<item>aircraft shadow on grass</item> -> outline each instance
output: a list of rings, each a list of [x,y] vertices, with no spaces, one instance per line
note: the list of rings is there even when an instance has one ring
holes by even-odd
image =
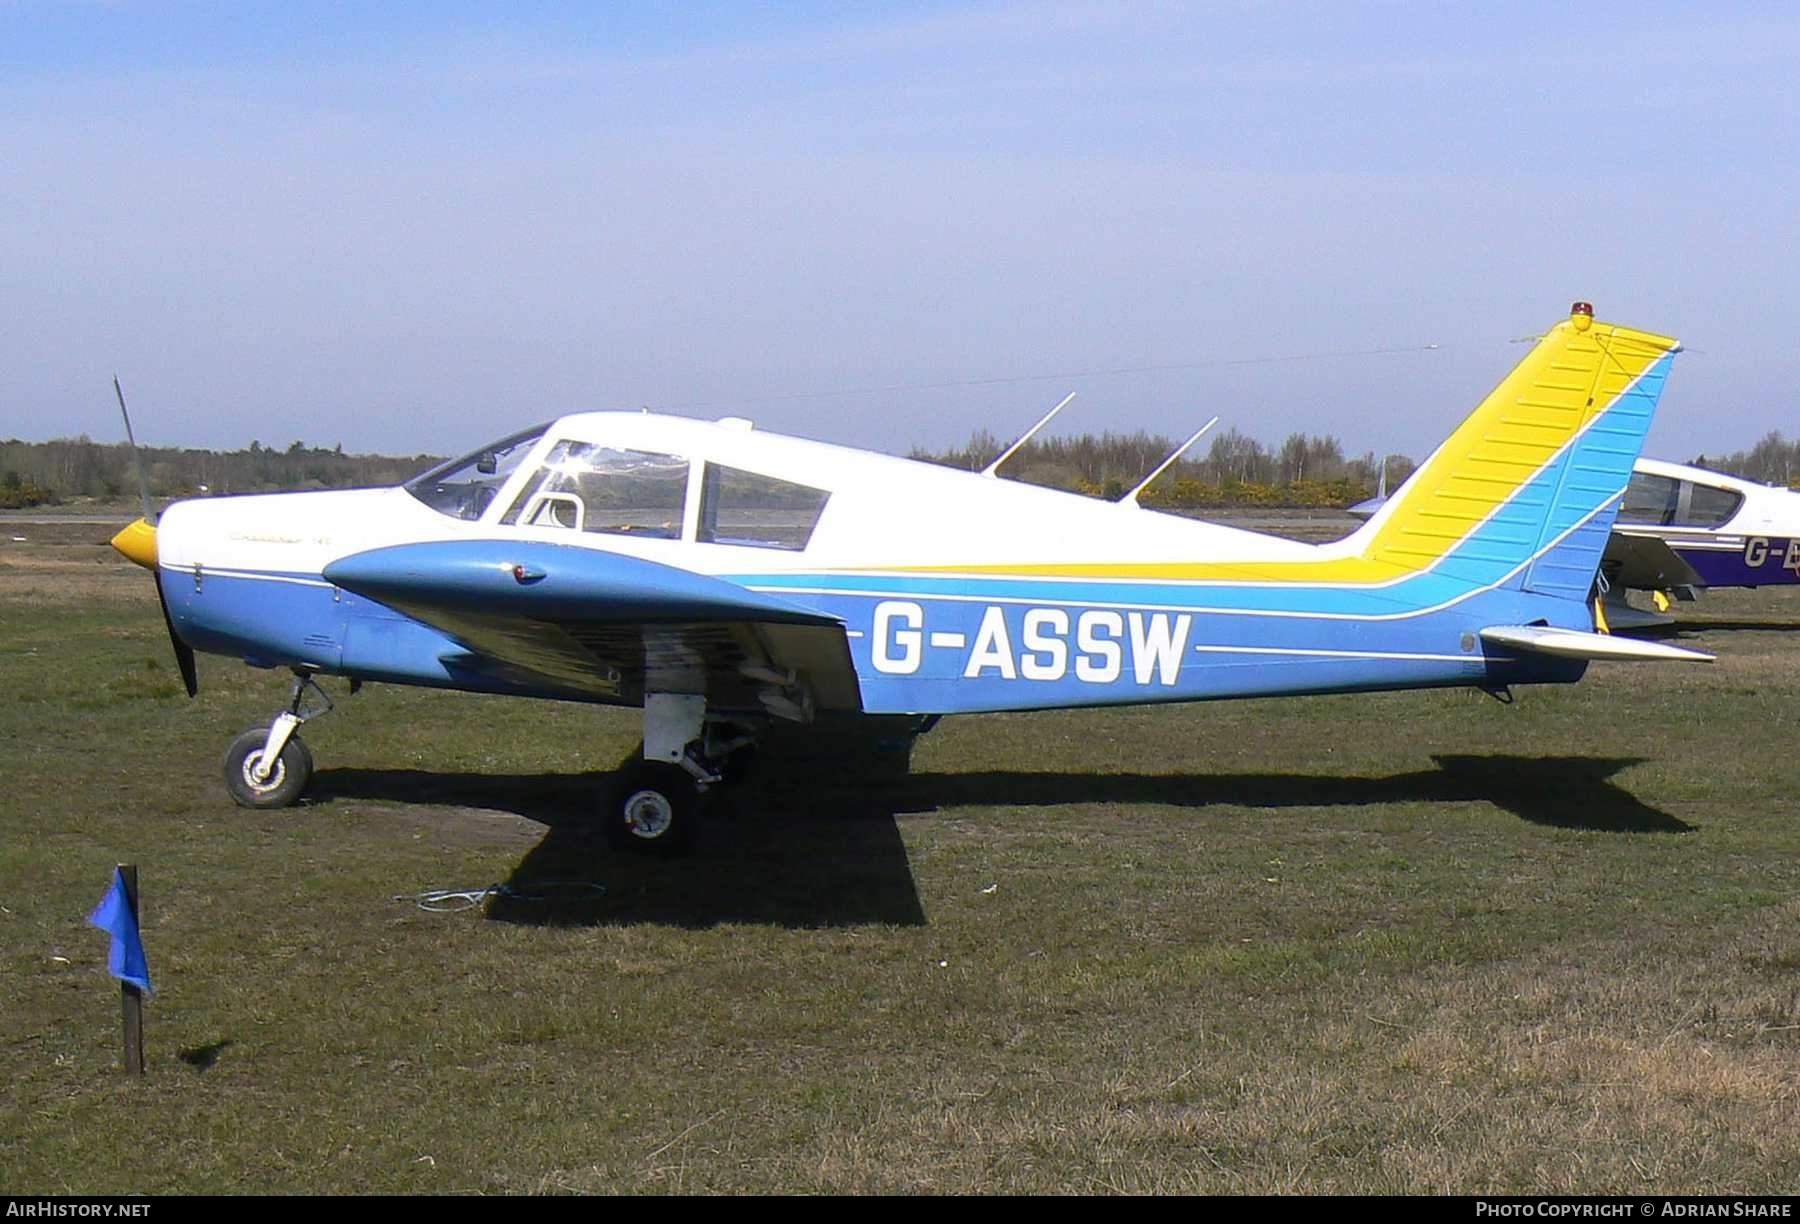
[[[805,928],[882,924],[924,926],[924,914],[898,827],[895,795],[830,786],[815,792],[750,784],[723,793],[692,854],[667,859],[611,851],[601,833],[599,796],[609,782],[606,773],[516,775],[337,769],[316,774],[312,797],[319,802],[352,799],[409,804],[445,804],[511,812],[546,826],[544,838],[519,861],[505,882],[522,897],[497,896],[488,902],[487,915],[496,920],[543,925],[658,924],[704,928],[728,922]],[[603,892],[582,889],[597,883]]]
[[[1696,648],[1703,646],[1707,634],[1714,632],[1759,632],[1782,633],[1800,631],[1800,622],[1787,619],[1765,619],[1737,618],[1688,622],[1665,626],[1653,626],[1641,631],[1634,631],[1634,635],[1689,642]]]
[[[1612,781],[1616,773],[1642,761],[1637,758],[1434,755],[1437,768],[1379,777],[1277,773],[1199,773],[1170,775],[1006,772],[914,775],[909,783],[937,805],[991,804],[1140,803],[1193,807],[1224,805],[1272,809],[1315,806],[1347,806],[1415,802],[1490,802],[1531,823],[1552,827],[1612,832],[1686,832],[1693,826],[1645,803]]]
[[[1376,777],[1259,773],[1113,774],[1011,771],[913,773],[885,785],[862,787],[853,778],[749,784],[724,792],[694,854],[670,860],[610,852],[599,832],[596,797],[604,774],[497,775],[349,769],[323,770],[315,781],[315,800],[358,799],[411,804],[450,804],[511,812],[546,826],[545,837],[520,860],[505,882],[521,896],[491,898],[486,913],[494,920],[540,925],[664,924],[700,928],[736,922],[802,928],[880,924],[924,926],[925,918],[899,829],[900,817],[955,806],[1053,806],[1082,803],[1269,808],[1486,801],[1541,826],[1617,833],[1686,832],[1693,826],[1636,798],[1612,779],[1637,758],[1443,755],[1432,758],[1438,768]]]

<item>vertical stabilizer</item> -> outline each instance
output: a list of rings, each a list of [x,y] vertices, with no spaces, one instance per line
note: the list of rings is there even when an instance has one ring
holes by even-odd
[[[1351,549],[1367,561],[1404,571],[1431,570],[1443,577],[1484,585],[1499,571],[1527,590],[1585,600],[1619,502],[1652,420],[1678,342],[1670,338],[1595,321],[1586,303],[1577,303],[1569,318],[1553,327],[1484,401],[1348,542]]]

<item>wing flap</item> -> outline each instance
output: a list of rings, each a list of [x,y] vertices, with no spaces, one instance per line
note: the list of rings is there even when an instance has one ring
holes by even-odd
[[[1585,660],[1711,662],[1713,655],[1663,643],[1546,626],[1491,626],[1480,631],[1482,641],[1514,650]]]
[[[1602,570],[1614,585],[1632,589],[1668,591],[1681,586],[1701,587],[1705,585],[1699,574],[1659,537],[1636,534],[1614,528],[1607,543]]]

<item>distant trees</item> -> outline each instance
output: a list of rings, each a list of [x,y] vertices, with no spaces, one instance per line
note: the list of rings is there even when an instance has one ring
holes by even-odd
[[[1214,433],[1202,452],[1184,457],[1159,478],[1141,498],[1143,504],[1169,508],[1239,505],[1295,506],[1348,506],[1375,494],[1385,464],[1387,487],[1391,492],[1412,473],[1417,464],[1404,454],[1346,456],[1336,436],[1293,433],[1272,449],[1232,427]],[[1002,473],[1007,479],[1115,499],[1142,479],[1178,444],[1178,440],[1145,433],[1109,433],[1031,442],[1007,462]],[[1717,457],[1698,456],[1693,465],[1785,487],[1800,487],[1800,441],[1771,430],[1750,448]],[[1006,442],[981,429],[962,448],[936,453],[915,448],[913,458],[978,471],[1002,451]]]
[[[297,441],[281,452],[254,442],[244,451],[220,452],[183,448],[143,448],[142,457],[152,497],[165,498],[192,495],[204,488],[213,493],[373,486],[397,483],[440,461],[434,456],[397,457],[343,454],[342,448],[309,447]],[[85,436],[33,444],[14,439],[0,442],[0,508],[19,508],[75,498],[116,499],[136,496],[137,481],[128,445],[100,445]]]
[[[1715,458],[1702,455],[1693,460],[1693,465],[1740,476],[1747,479],[1793,488],[1800,479],[1800,438],[1789,442],[1780,431],[1770,431],[1751,448]]]
[[[0,509],[22,509],[44,504],[53,500],[53,495],[47,490],[26,479],[17,470],[7,469],[0,473]]]
[[[1346,456],[1336,436],[1293,433],[1272,449],[1234,428],[1225,428],[1165,472],[1140,498],[1145,505],[1168,508],[1238,505],[1345,507],[1374,494],[1384,463],[1389,490],[1396,488],[1417,466],[1406,454]],[[244,450],[223,452],[183,448],[144,448],[143,457],[152,497],[162,499],[208,492],[225,493],[392,485],[441,461],[431,454],[406,457],[345,454],[340,443],[327,449],[295,440],[282,451],[253,441]],[[39,443],[0,440],[0,509],[19,509],[75,498],[119,500],[136,496],[137,480],[126,444],[101,445],[84,436]],[[1176,447],[1179,440],[1140,431],[1033,440],[1008,460],[1001,474],[1007,479],[1115,499],[1135,485]],[[1695,465],[1785,487],[1800,485],[1800,441],[1771,430],[1750,448],[1718,457],[1698,456]],[[980,470],[1001,453],[1007,442],[981,428],[961,447],[936,453],[915,447],[912,458],[968,470]]]
[[[1293,433],[1273,451],[1234,428],[1226,428],[1200,454],[1185,456],[1155,481],[1140,498],[1144,505],[1173,508],[1248,504],[1274,506],[1347,506],[1373,495],[1383,460],[1370,452],[1347,459],[1337,437]],[[1126,434],[1104,433],[1031,442],[1008,461],[1001,473],[1009,479],[1114,499],[1133,487],[1174,449],[1179,440],[1141,432]],[[981,429],[961,448],[939,453],[914,449],[913,458],[977,471],[1002,452],[1005,443]],[[1410,458],[1397,454],[1386,456],[1388,487],[1396,487],[1416,466]]]

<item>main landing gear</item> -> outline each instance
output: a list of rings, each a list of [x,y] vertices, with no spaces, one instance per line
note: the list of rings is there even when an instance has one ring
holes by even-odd
[[[702,695],[646,694],[643,756],[628,761],[616,772],[603,799],[602,824],[608,843],[619,851],[664,855],[678,853],[689,845],[701,806],[714,787],[740,779],[748,770],[755,751],[755,737],[747,727],[721,716],[708,716]]]
[[[270,809],[291,806],[299,802],[311,779],[314,767],[311,753],[296,732],[301,724],[331,710],[334,705],[309,672],[296,670],[292,694],[287,709],[275,717],[271,725],[247,730],[234,739],[224,756],[223,769],[225,784],[235,803],[250,809]]]
[[[689,844],[703,803],[715,787],[741,780],[754,762],[758,733],[767,720],[754,714],[708,712],[704,695],[650,693],[644,699],[644,749],[618,769],[603,795],[600,816],[607,841],[617,850],[664,855],[677,853]],[[246,730],[233,741],[223,759],[223,775],[232,800],[246,809],[274,809],[298,804],[312,779],[314,759],[297,732],[302,724],[331,710],[334,704],[309,671],[297,670],[288,706],[266,726]],[[794,711],[810,719],[810,705],[795,705]],[[361,686],[353,679],[351,692]]]
[[[679,765],[639,759],[626,764],[614,775],[603,802],[604,829],[608,842],[615,850],[664,855],[677,853],[689,844],[707,784],[695,778]]]

